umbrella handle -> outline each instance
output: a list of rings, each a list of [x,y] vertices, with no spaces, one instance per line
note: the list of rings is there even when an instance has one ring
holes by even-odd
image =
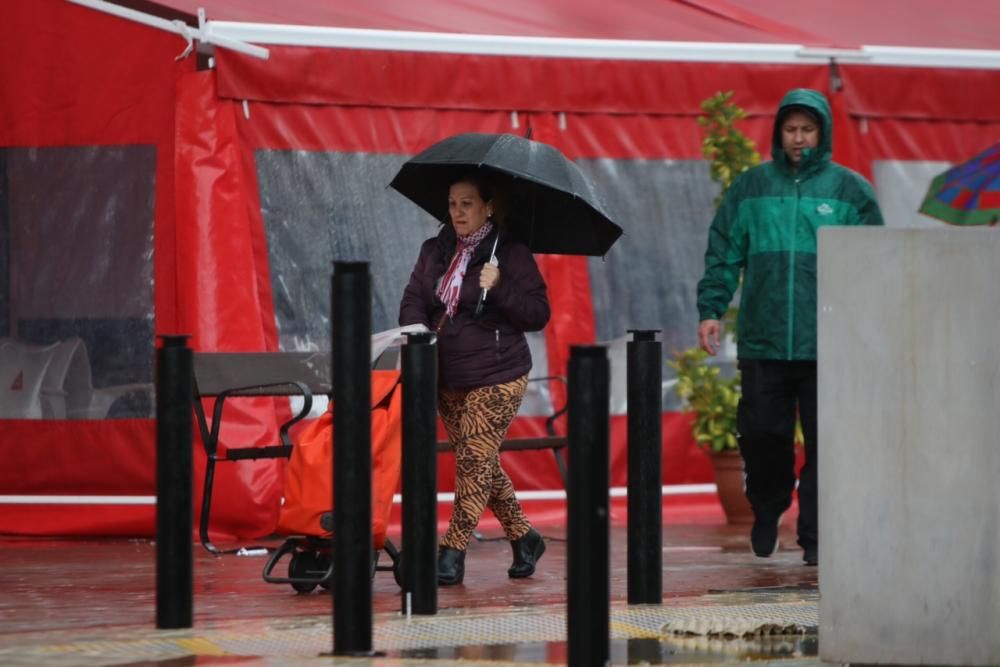
[[[488,290],[484,288],[481,292],[481,296],[474,312],[474,318],[478,318],[482,313]],[[490,259],[488,263],[498,267],[498,261],[496,257],[496,250],[499,237],[499,233],[494,241]]]
[[[484,288],[481,292],[481,296],[474,312],[474,317],[477,318],[481,315],[485,302],[487,296],[488,290]],[[496,266],[498,266],[498,262],[495,256],[490,258],[489,264]]]

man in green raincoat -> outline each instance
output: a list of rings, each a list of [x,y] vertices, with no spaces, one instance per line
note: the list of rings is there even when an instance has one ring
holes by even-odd
[[[772,160],[751,169],[735,180],[727,191],[710,228],[703,277],[698,286],[699,344],[712,356],[719,350],[720,320],[742,280],[737,333],[742,392],[737,415],[739,445],[745,466],[746,492],[756,517],[751,532],[751,548],[757,556],[768,557],[777,550],[780,517],[790,507],[796,482],[794,438],[797,413],[801,419],[805,448],[805,463],[800,472],[798,538],[806,565],[818,565],[816,382],[817,298],[816,267],[818,227],[834,225],[882,225],[882,217],[870,184],[860,175],[831,161],[832,127],[830,106],[821,92],[796,88],[786,94],[779,105],[772,138]]]

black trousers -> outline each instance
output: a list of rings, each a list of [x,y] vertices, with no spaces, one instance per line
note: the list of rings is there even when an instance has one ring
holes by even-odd
[[[805,442],[805,461],[799,477],[798,488],[799,497],[798,542],[803,548],[816,547],[818,538],[817,495],[817,389],[815,361],[777,361],[744,359],[739,362],[742,392],[737,415],[738,438],[746,474],[746,494],[756,516],[765,520],[774,520],[790,507],[796,480],[794,438],[796,416],[800,416]]]

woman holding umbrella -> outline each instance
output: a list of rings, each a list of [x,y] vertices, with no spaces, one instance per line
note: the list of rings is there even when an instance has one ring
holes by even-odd
[[[513,562],[507,573],[512,578],[530,577],[546,547],[543,538],[528,522],[515,495],[511,480],[501,466],[499,448],[524,396],[532,360],[524,332],[542,330],[550,315],[546,286],[528,246],[504,236],[506,202],[494,178],[477,169],[451,183],[448,196],[449,225],[444,225],[438,235],[424,242],[400,305],[399,325],[423,324],[438,333],[439,383],[438,408],[456,458],[455,502],[449,526],[439,546],[438,579],[441,586],[463,583],[465,550],[486,506],[490,508],[500,522],[513,549]]]

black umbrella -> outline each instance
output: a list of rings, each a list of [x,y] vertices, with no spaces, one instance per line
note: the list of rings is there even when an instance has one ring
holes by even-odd
[[[622,229],[610,219],[592,185],[577,166],[552,146],[509,134],[466,133],[450,137],[432,145],[405,163],[389,185],[442,222],[448,222],[448,191],[451,183],[474,169],[486,169],[506,180],[510,194],[509,234],[527,244],[533,252],[544,253],[603,256],[622,233]]]

